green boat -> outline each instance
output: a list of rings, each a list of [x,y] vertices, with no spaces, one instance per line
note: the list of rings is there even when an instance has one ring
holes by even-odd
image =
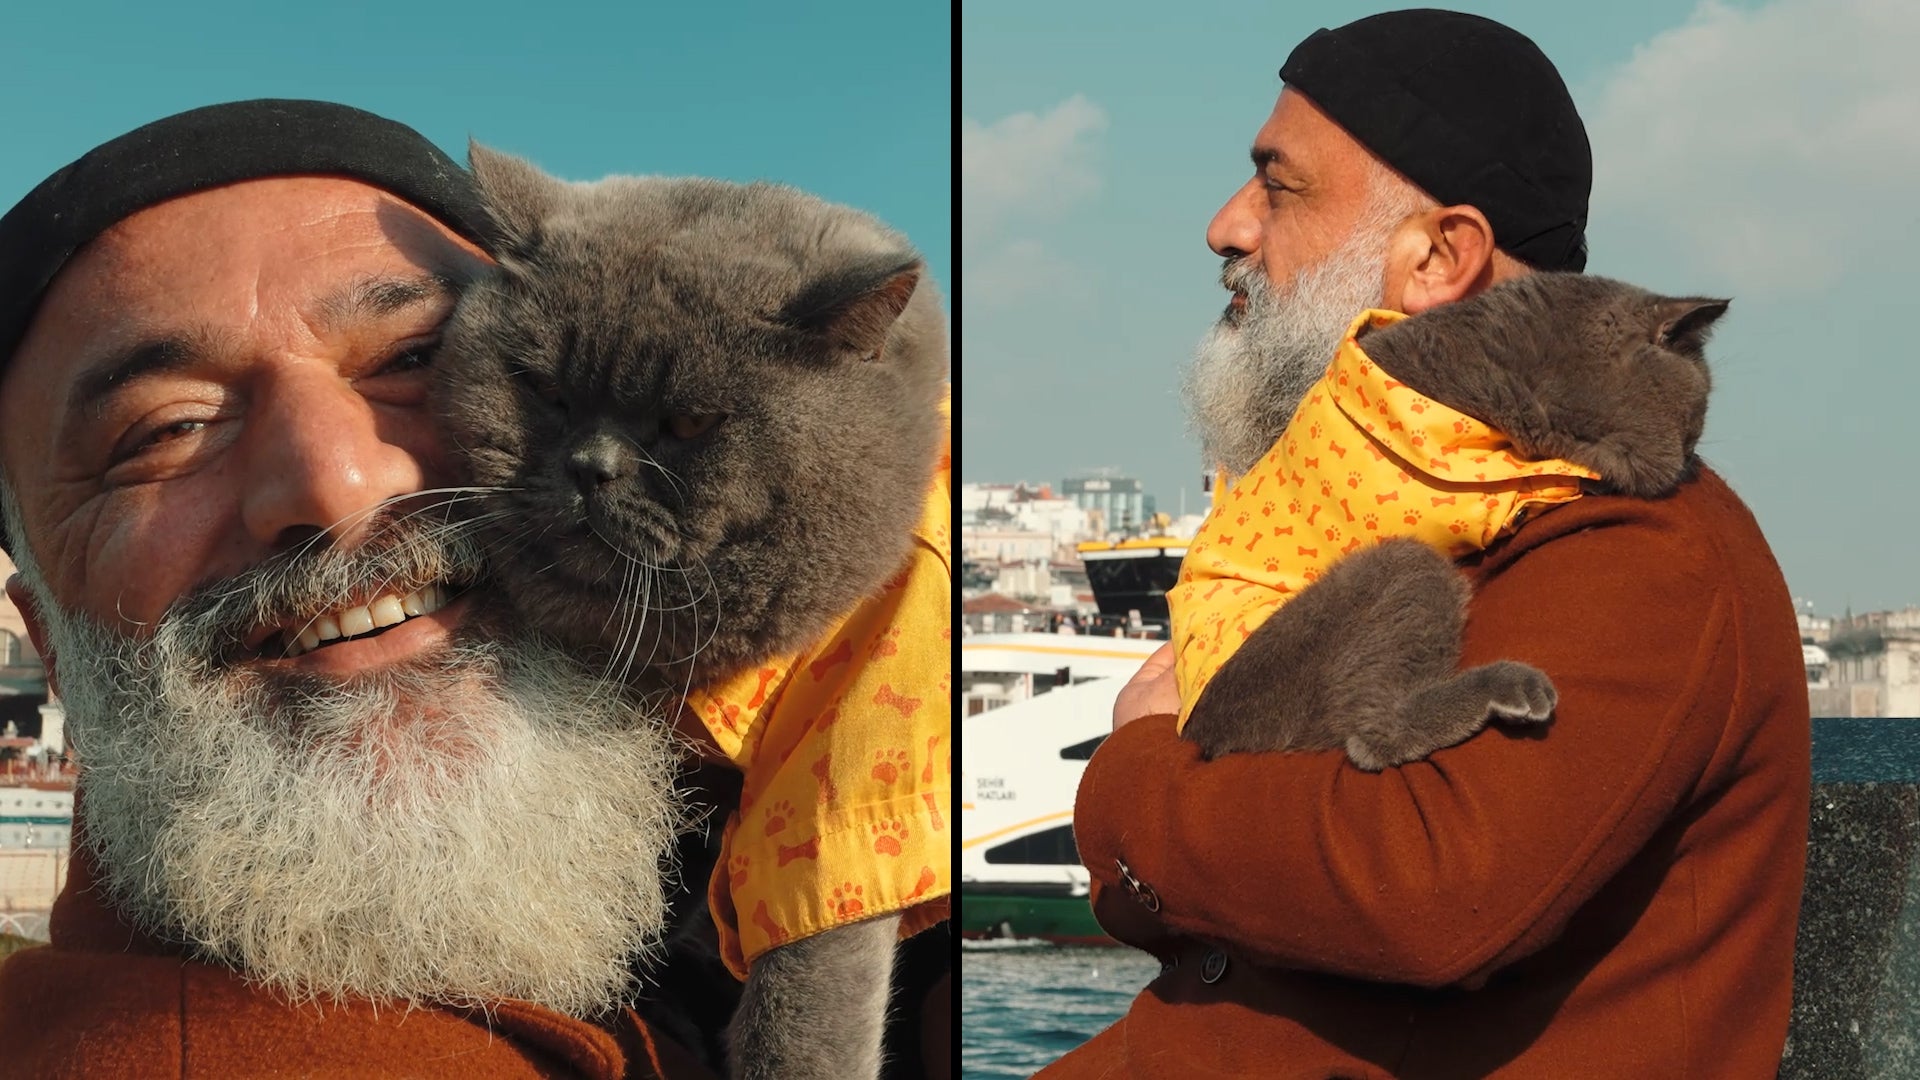
[[[1117,945],[1095,922],[1087,896],[1030,894],[1022,895],[1005,887],[971,887],[961,887],[960,928],[962,937],[976,939],[1005,938],[1036,938],[1060,944],[1085,945]]]

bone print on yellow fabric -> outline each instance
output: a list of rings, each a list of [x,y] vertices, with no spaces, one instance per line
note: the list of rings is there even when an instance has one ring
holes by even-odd
[[[1326,372],[1306,393],[1293,418],[1270,452],[1222,493],[1188,549],[1177,584],[1168,594],[1183,726],[1211,677],[1253,630],[1342,556],[1388,538],[1412,537],[1456,558],[1484,548],[1517,525],[1530,508],[1578,498],[1581,479],[1598,479],[1597,473],[1561,460],[1529,461],[1516,456],[1508,439],[1485,424],[1440,404],[1389,377],[1370,360],[1355,339],[1364,326],[1385,327],[1408,316],[1371,309],[1354,320]]]
[[[687,699],[721,752],[745,773],[740,809],[727,823],[721,859],[709,884],[709,898],[728,968],[743,980],[756,956],[777,945],[860,919],[900,911],[904,938],[948,917],[950,896],[951,686],[950,458],[944,447],[908,560],[894,580],[829,630],[816,648],[776,660]]]

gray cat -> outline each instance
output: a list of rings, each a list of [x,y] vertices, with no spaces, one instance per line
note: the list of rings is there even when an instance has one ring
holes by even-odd
[[[1365,352],[1392,378],[1509,436],[1521,458],[1560,459],[1591,468],[1606,479],[1594,488],[1646,499],[1667,495],[1690,474],[1711,387],[1703,349],[1712,326],[1729,301],[1663,297],[1623,283],[1579,274],[1537,272],[1362,336]],[[1343,558],[1256,629],[1214,676],[1189,715],[1184,734],[1211,757],[1231,752],[1344,748],[1353,763],[1369,771],[1404,764],[1467,739],[1492,719],[1523,723],[1549,720],[1558,700],[1548,676],[1525,664],[1505,660],[1457,672],[1470,589],[1450,560],[1420,542],[1397,538]],[[1292,417],[1275,415],[1271,426],[1276,440]]]
[[[436,358],[439,422],[478,486],[494,490],[472,514],[501,591],[520,620],[606,662],[610,674],[662,701],[808,644],[890,578],[905,561],[939,449],[946,362],[944,318],[918,253],[872,217],[785,187],[694,179],[622,177],[571,185],[476,144],[469,152],[474,179],[496,227],[497,270],[464,292]],[[727,1036],[734,1078],[828,1079],[876,1077],[898,915],[866,920],[781,946],[757,960]]]

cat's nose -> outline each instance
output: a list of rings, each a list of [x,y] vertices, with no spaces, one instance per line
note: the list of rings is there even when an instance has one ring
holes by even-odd
[[[597,435],[586,440],[572,450],[565,466],[584,495],[595,495],[599,488],[626,475],[629,471],[627,455],[622,452],[617,440],[605,435]]]

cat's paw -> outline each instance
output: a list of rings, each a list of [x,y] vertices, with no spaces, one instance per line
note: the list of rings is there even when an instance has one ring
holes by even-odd
[[[1509,723],[1537,723],[1549,720],[1557,705],[1557,692],[1546,675],[1533,667],[1513,661],[1498,661],[1484,669],[1488,693],[1488,714],[1498,720]]]

